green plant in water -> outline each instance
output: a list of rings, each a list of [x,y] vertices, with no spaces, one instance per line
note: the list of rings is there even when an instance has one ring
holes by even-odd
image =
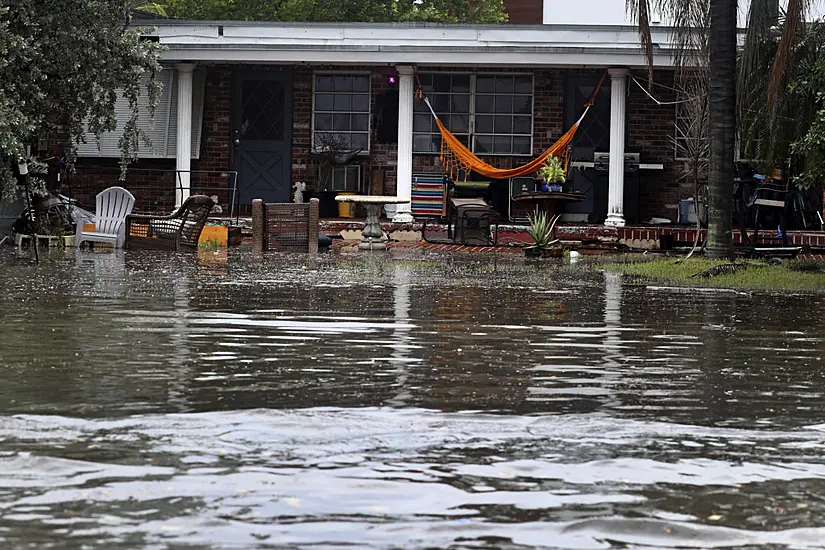
[[[564,183],[566,179],[566,174],[560,158],[551,155],[543,166],[539,169],[538,173],[541,179],[548,183]]]
[[[200,249],[205,249],[210,250],[219,248],[219,239],[215,238],[214,239],[210,239],[202,241],[198,245]]]
[[[558,243],[559,239],[555,238],[555,233],[556,225],[561,215],[555,215],[549,218],[546,212],[540,212],[536,211],[533,215],[528,215],[529,225],[528,233],[534,241],[525,248],[529,249],[544,250]]]

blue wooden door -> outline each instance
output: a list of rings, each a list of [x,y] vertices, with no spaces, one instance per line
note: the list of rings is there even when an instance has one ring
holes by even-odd
[[[238,73],[235,83],[232,123],[233,129],[233,150],[232,161],[233,167],[238,173],[239,203],[247,206],[254,199],[259,198],[267,202],[289,202],[291,197],[292,139],[292,78],[289,72],[262,72]]]

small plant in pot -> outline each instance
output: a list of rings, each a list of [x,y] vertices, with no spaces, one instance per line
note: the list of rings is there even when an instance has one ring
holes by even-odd
[[[544,164],[538,171],[538,176],[543,182],[541,186],[541,192],[547,192],[554,191],[558,192],[562,191],[562,185],[566,180],[566,174],[561,159],[551,155]]]
[[[555,236],[556,225],[561,215],[555,215],[549,218],[546,212],[540,212],[536,211],[533,215],[528,216],[529,222],[529,226],[528,233],[534,241],[524,248],[525,255],[529,257],[558,257],[562,255],[562,248],[555,246],[560,242]]]

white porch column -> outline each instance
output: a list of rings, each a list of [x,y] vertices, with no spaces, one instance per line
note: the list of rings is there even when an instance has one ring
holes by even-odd
[[[396,66],[399,76],[398,132],[397,149],[397,198],[409,200],[411,196],[413,133],[413,111],[414,91],[413,70],[412,66]],[[410,203],[398,205],[396,213],[393,219],[393,223],[413,223]]]
[[[628,70],[624,68],[612,68],[608,70],[611,77],[611,104],[609,176],[608,210],[605,225],[619,227],[625,225],[623,213],[625,132],[626,100]]]
[[[196,64],[190,63],[182,63],[175,65],[178,73],[177,124],[176,163],[176,206],[180,206],[189,196],[190,184],[191,148],[193,72]]]

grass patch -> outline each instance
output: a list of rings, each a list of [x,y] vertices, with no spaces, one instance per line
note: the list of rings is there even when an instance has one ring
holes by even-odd
[[[731,262],[702,258],[672,259],[608,265],[609,269],[640,278],[646,281],[665,282],[678,286],[702,288],[727,288],[734,289],[825,293],[825,262],[787,260],[776,263],[771,263],[753,260],[739,260],[735,263],[746,265],[746,269],[739,270],[734,273],[722,274],[706,278],[695,275],[712,267]]]

